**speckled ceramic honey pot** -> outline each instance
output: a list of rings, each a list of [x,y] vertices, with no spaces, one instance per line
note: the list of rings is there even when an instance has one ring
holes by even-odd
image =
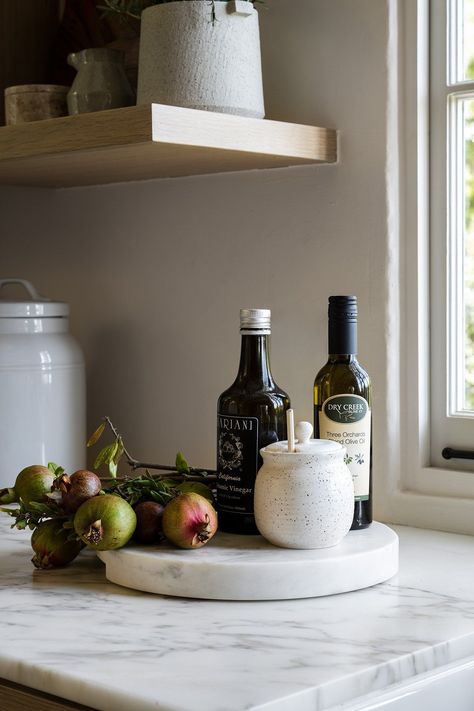
[[[256,523],[261,534],[274,545],[287,548],[304,549],[326,548],[337,545],[350,530],[354,508],[354,492],[351,474],[344,460],[345,448],[335,441],[310,439],[313,429],[310,423],[301,422],[295,427],[297,439],[291,452],[287,441],[274,443],[260,450],[264,462],[256,477],[254,507]]]

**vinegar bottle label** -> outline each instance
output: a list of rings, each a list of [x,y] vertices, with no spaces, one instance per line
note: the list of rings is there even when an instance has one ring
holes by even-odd
[[[245,515],[253,514],[253,506],[254,488],[258,465],[259,420],[255,417],[234,416],[218,414],[217,431],[217,499],[219,510]]]
[[[366,400],[360,396],[352,394],[339,394],[325,400],[319,413],[319,438],[333,440],[338,442],[346,448],[346,455],[345,460],[352,474],[356,501],[364,501],[369,499],[370,473],[370,446],[371,424],[371,411]]]

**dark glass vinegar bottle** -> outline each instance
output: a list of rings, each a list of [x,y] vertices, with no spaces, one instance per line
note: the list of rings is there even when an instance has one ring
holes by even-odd
[[[369,376],[357,361],[357,298],[353,296],[329,296],[328,323],[328,361],[317,374],[314,384],[314,428],[316,437],[338,441],[347,448],[346,461],[353,477],[355,494],[354,517],[351,530],[367,528],[372,521],[372,460],[371,437],[371,385]]]
[[[240,534],[258,534],[253,513],[254,484],[257,472],[262,463],[259,450],[266,445],[286,438],[286,412],[290,407],[289,396],[275,384],[271,371],[269,359],[270,309],[241,309],[240,314],[240,330],[242,339],[239,369],[234,383],[218,399],[217,418],[217,503],[220,530]]]

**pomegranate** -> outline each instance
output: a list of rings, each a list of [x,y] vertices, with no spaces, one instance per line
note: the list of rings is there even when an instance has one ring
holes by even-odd
[[[38,568],[47,569],[58,567],[66,565],[76,557],[84,546],[81,541],[75,540],[68,540],[71,531],[63,528],[61,521],[51,519],[38,524],[32,534],[31,541],[32,548],[35,553],[32,559],[33,564]]]
[[[78,470],[71,475],[63,474],[60,478],[55,481],[54,488],[62,493],[61,500],[61,505],[67,513],[74,513],[79,507],[83,503],[90,498],[97,495],[101,489],[101,482],[99,478],[95,473],[85,470]]]
[[[154,501],[144,501],[135,506],[135,511],[137,518],[137,526],[134,535],[134,539],[141,543],[154,543],[163,540],[162,519],[164,506]]]
[[[80,539],[90,547],[99,550],[109,550],[122,547],[127,543],[135,531],[137,520],[135,512],[128,502],[120,497],[112,494],[106,494],[89,498],[77,510],[74,517],[74,528]]]
[[[54,474],[47,467],[40,465],[32,465],[22,470],[17,476],[14,487],[17,499],[22,501],[26,507],[31,501],[36,502],[42,502],[46,494],[50,492],[55,478]]]
[[[213,537],[217,530],[217,513],[208,500],[200,495],[192,492],[180,494],[166,505],[163,514],[163,531],[167,539],[180,548],[191,549],[202,547]]]

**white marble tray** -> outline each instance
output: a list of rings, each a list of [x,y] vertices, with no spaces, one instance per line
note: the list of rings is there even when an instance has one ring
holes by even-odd
[[[352,532],[336,547],[317,550],[291,550],[274,547],[259,536],[240,536],[218,533],[204,548],[190,551],[177,549],[164,544],[159,546],[128,546],[120,550],[97,553],[106,566],[106,576],[108,580],[123,586],[148,592],[181,597],[226,600],[270,600],[315,597],[351,591],[375,585],[392,577],[398,570],[398,536],[393,530],[383,524],[375,522],[368,529]]]

